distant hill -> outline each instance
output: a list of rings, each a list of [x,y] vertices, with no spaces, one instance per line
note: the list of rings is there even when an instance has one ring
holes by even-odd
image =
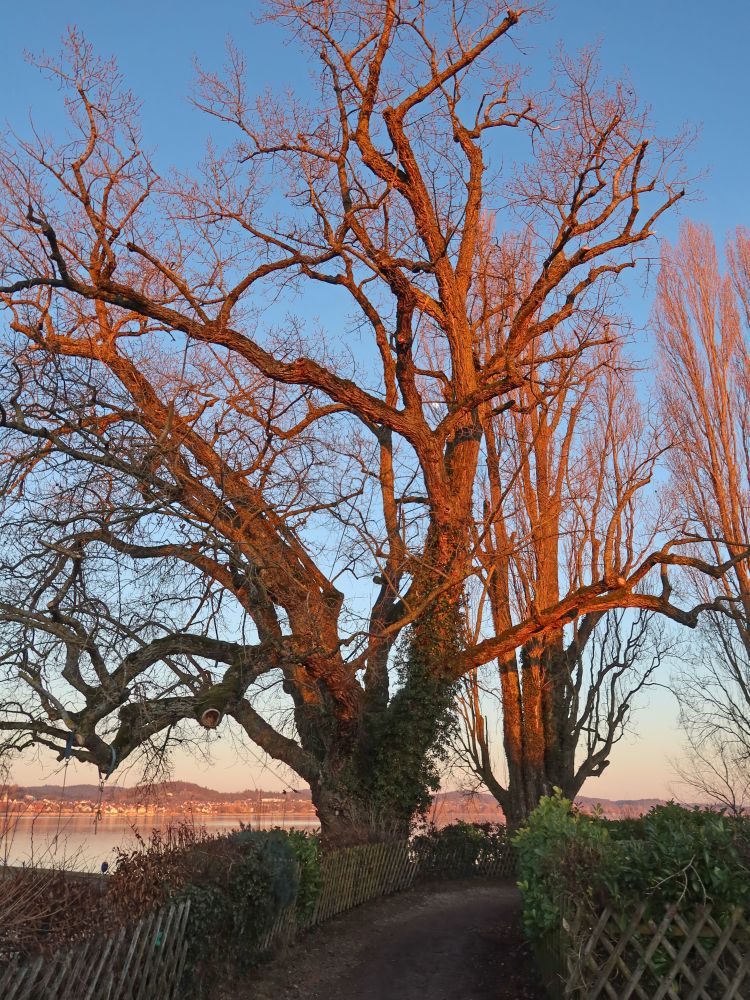
[[[170,805],[178,806],[187,802],[220,804],[240,801],[275,800],[289,804],[294,800],[310,802],[309,788],[286,792],[275,790],[246,789],[241,791],[221,792],[191,782],[175,781],[152,787],[124,787],[116,785],[104,785],[103,802],[115,805],[168,801]],[[437,794],[431,812],[436,816],[479,818],[496,821],[503,816],[491,794],[478,792],[470,795],[461,791],[449,791]],[[612,800],[588,796],[579,796],[575,801],[582,811],[592,812],[599,806],[606,818],[628,818],[642,815],[667,800],[653,798]],[[100,792],[96,784],[73,784],[64,789],[58,785],[18,786],[14,791],[14,797],[32,796],[35,800],[44,799],[54,801],[96,801]]]
[[[115,804],[168,799],[175,801],[212,802],[216,803],[263,798],[278,798],[291,797],[310,800],[309,788],[287,793],[276,790],[248,789],[240,791],[220,792],[191,782],[175,781],[151,787],[147,786],[126,787],[104,784],[103,801]],[[15,796],[30,795],[37,799],[64,800],[98,800],[99,788],[94,784],[75,784],[64,787],[58,785],[16,786]]]
[[[579,796],[574,800],[582,812],[593,813],[599,806],[605,818],[614,819],[633,818],[643,815],[656,806],[665,804],[667,800],[654,798],[611,800],[599,797]],[[458,791],[441,793],[436,797],[433,810],[438,812],[442,809],[458,814],[464,812],[472,816],[495,811],[500,812],[496,802],[490,794],[485,792],[478,792],[471,795]]]
[[[610,819],[631,818],[641,816],[657,806],[666,804],[667,800],[654,798],[648,798],[632,800],[610,800],[596,797],[578,796],[575,801],[582,812],[591,813],[600,805],[605,817]],[[681,803],[686,806],[691,804]]]

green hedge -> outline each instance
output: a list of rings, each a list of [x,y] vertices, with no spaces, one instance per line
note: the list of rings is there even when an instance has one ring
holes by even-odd
[[[305,916],[315,905],[322,883],[318,838],[299,831],[254,831],[244,828],[223,837],[187,833],[164,840],[158,833],[134,851],[121,853],[109,883],[108,899],[116,915],[133,919],[167,903],[190,899],[188,963],[190,973],[231,964],[241,969],[260,958],[260,944],[280,913],[293,905]]]
[[[508,860],[508,855],[513,851],[505,825],[489,823],[469,823],[459,821],[439,829],[433,825],[413,838],[411,846],[419,866],[420,877],[458,877],[481,874],[496,863],[500,864]]]
[[[527,823],[514,837],[524,908],[524,923],[531,940],[539,940],[559,929],[567,901],[587,902],[596,910],[608,905],[621,910],[645,900],[651,913],[657,913],[676,901],[686,910],[711,902],[716,917],[736,906],[750,907],[750,822],[707,809],[686,809],[673,803],[656,807],[639,820],[611,821],[581,813],[560,794],[543,799]]]

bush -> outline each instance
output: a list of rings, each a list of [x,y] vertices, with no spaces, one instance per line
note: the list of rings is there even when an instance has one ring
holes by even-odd
[[[631,900],[646,897],[662,906],[677,902],[685,905],[711,903],[719,916],[735,906],[750,906],[750,883],[748,865],[750,858],[750,825],[747,821],[706,809],[687,809],[671,803],[655,808],[642,818],[638,835],[619,841],[620,861],[612,889],[612,896]]]
[[[211,837],[201,833],[191,834],[189,829],[164,837],[156,832],[135,851],[120,854],[110,885],[116,908],[123,915],[129,912],[131,920],[171,901],[191,900],[191,912],[188,929],[189,963],[193,970],[228,962],[243,967],[257,959],[263,938],[283,910],[295,904],[305,914],[316,900],[321,884],[317,839],[298,832],[287,833],[281,830],[255,831],[243,828],[227,836]]]
[[[40,954],[51,954],[100,931],[103,913],[103,894],[97,879],[79,876],[62,869],[47,869],[32,867],[21,869],[11,869],[0,866],[0,979],[3,965],[15,959],[30,959]]]
[[[299,830],[290,830],[287,835],[289,845],[293,852],[298,867],[299,879],[296,901],[296,909],[301,916],[308,916],[314,908],[322,889],[322,874],[320,841],[318,836]]]
[[[516,833],[513,842],[518,858],[519,886],[522,892],[524,922],[527,932],[532,939],[538,939],[560,927],[566,897],[591,899],[599,888],[599,879],[591,881],[583,873],[600,872],[606,882],[607,870],[612,861],[612,846],[605,822],[579,813],[566,798],[557,795],[542,799],[524,827]]]
[[[506,826],[491,823],[475,824],[460,821],[442,828],[430,827],[423,833],[413,838],[412,847],[420,866],[420,874],[451,875],[458,877],[482,873],[483,868],[505,860],[511,848]]]
[[[579,813],[570,802],[558,794],[542,800],[524,828],[515,837],[527,933],[536,940],[560,927],[562,914],[568,900],[585,903],[596,909],[608,905],[622,911],[646,900],[649,915],[661,912],[670,904],[679,902],[684,912],[711,902],[718,919],[734,906],[750,907],[750,823],[712,810],[687,809],[672,803],[654,808],[642,819],[613,822]]]
[[[119,852],[115,869],[104,881],[71,873],[30,869],[16,872],[0,868],[0,969],[10,960],[54,953],[74,943],[132,924],[166,904],[190,899],[191,907],[188,925],[188,974],[198,980],[210,978],[200,974],[230,965],[241,968],[258,959],[264,937],[283,910],[294,906],[302,917],[309,915],[321,891],[322,879],[318,838],[300,831],[254,831],[244,828],[226,836],[212,836],[186,823],[153,832],[147,840],[140,836],[137,849]]]

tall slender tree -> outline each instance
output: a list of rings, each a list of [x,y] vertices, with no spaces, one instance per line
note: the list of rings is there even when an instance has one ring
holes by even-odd
[[[649,490],[659,453],[655,433],[649,429],[632,390],[632,374],[599,316],[593,315],[601,345],[582,359],[576,349],[581,337],[548,350],[556,359],[536,365],[534,380],[518,392],[515,407],[501,414],[491,413],[485,423],[486,454],[484,516],[479,544],[482,590],[477,605],[477,628],[500,633],[602,577],[623,588],[655,543],[661,518]],[[518,824],[555,785],[574,798],[587,778],[602,773],[631,713],[632,702],[663,658],[664,644],[651,614],[629,615],[598,610],[573,616],[568,624],[534,637],[497,661],[497,683],[490,683],[487,671],[468,673],[458,694],[462,724],[457,737],[463,761],[497,798],[510,822]],[[482,688],[498,698],[507,778],[500,781],[491,729],[486,720]]]
[[[692,584],[701,601],[714,601],[717,609],[705,616],[701,630],[703,648],[674,679],[687,735],[688,760],[681,768],[683,776],[704,793],[739,811],[747,805],[750,746],[750,564],[739,556],[750,547],[750,257],[750,234],[740,228],[726,244],[727,271],[721,271],[715,241],[709,229],[691,222],[683,227],[677,246],[664,245],[655,316],[660,341],[664,422],[673,438],[670,463],[672,489],[682,531],[693,537],[693,548],[708,558],[735,559],[730,572],[715,582],[693,575]]]

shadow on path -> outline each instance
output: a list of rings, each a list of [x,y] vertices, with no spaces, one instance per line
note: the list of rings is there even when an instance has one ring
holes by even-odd
[[[222,1000],[446,1000],[540,1000],[544,998],[520,924],[520,903],[517,889],[512,884],[465,881],[424,887],[364,905],[316,929],[264,967],[255,970],[247,982],[221,994]]]

